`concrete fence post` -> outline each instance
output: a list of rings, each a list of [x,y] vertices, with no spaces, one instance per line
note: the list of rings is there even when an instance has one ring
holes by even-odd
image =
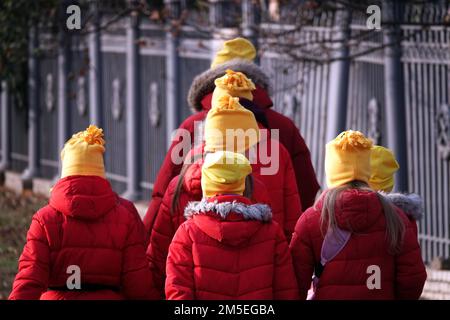
[[[102,67],[100,49],[101,51],[100,38],[100,14],[97,1],[92,1],[90,4],[90,9],[93,16],[93,21],[91,27],[92,29],[88,36],[89,60],[89,115],[90,123],[101,127],[103,125],[102,112]]]
[[[0,173],[2,173],[9,168],[10,160],[10,120],[9,109],[10,111],[8,92],[8,86],[6,81],[1,82],[0,102],[1,124],[1,149],[2,155],[0,165]]]
[[[58,56],[57,60],[58,68],[57,70],[58,74],[58,102],[57,106],[58,122],[58,126],[57,130],[58,134],[58,150],[62,150],[66,141],[69,136],[69,116],[68,83],[68,79],[70,47],[70,36],[66,33],[63,27],[58,36]],[[61,170],[62,161],[59,161],[59,173]]]
[[[387,133],[387,146],[393,151],[401,168],[396,172],[395,182],[395,191],[408,191],[407,144],[405,121],[404,79],[401,58],[400,28],[399,21],[401,19],[399,7],[401,4],[391,0],[383,0],[382,15],[383,42],[386,46],[384,50],[385,74],[384,72],[385,100],[385,114]]]
[[[340,132],[346,129],[347,108],[348,90],[350,62],[348,58],[349,52],[347,41],[350,35],[350,12],[341,5],[335,13],[335,19],[333,29],[333,40],[335,43],[333,50],[332,60],[330,67],[327,114],[326,141],[329,141],[336,137]]]
[[[133,10],[130,15],[126,33],[126,77],[127,81],[126,106],[126,139],[127,143],[126,147],[127,173],[127,188],[123,196],[133,202],[139,198],[139,148],[140,144],[139,133],[139,125],[140,97],[139,64],[139,48],[137,43],[139,31],[139,14],[137,10]]]
[[[256,49],[258,49],[258,35],[256,27],[259,22],[259,14],[258,5],[255,4],[255,1],[249,0],[243,0],[241,6],[242,16],[242,20],[241,27],[243,36],[252,42]],[[259,56],[257,55],[255,62],[259,62]]]
[[[166,33],[166,100],[167,104],[166,109],[167,114],[166,119],[166,133],[167,149],[171,144],[171,139],[173,132],[177,129],[180,119],[180,92],[181,84],[180,86],[179,61],[178,52],[179,42],[178,33],[181,31],[176,29],[175,24],[171,23],[180,17],[180,0],[165,0],[165,4],[169,15],[168,29]]]
[[[30,187],[33,178],[38,176],[40,171],[39,155],[40,145],[40,139],[39,134],[40,130],[39,85],[39,60],[37,55],[37,51],[39,46],[38,31],[37,25],[30,28],[29,37],[29,44],[28,73],[29,71],[28,80],[28,165],[21,177],[26,187]]]

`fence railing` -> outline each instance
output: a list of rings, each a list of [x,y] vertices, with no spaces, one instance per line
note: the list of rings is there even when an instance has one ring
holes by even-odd
[[[211,58],[223,39],[243,34],[251,38],[260,49],[259,63],[272,80],[274,108],[293,119],[299,128],[310,149],[314,166],[320,181],[324,180],[324,153],[326,141],[345,128],[359,130],[370,136],[376,143],[391,147],[396,153],[402,168],[395,181],[401,190],[418,193],[425,199],[425,218],[419,223],[420,239],[425,260],[430,261],[434,256],[450,256],[449,190],[450,180],[450,123],[449,88],[450,28],[440,23],[450,6],[444,1],[433,2],[432,7],[404,4],[398,8],[393,1],[382,1],[383,19],[402,22],[383,25],[380,31],[367,32],[364,13],[324,12],[299,29],[292,17],[292,1],[280,6],[278,19],[256,11],[253,1],[241,1],[242,6],[230,5],[230,1],[212,1],[208,4],[207,27],[199,28],[199,19],[204,23],[205,12],[190,14],[184,26],[174,32],[170,20],[165,24],[154,23],[137,15],[127,15],[110,24],[108,28],[91,32],[84,36],[73,34],[54,35],[38,28],[30,31],[30,53],[38,49],[39,55],[32,54],[29,63],[29,98],[28,109],[15,108],[5,84],[2,86],[0,104],[0,169],[24,173],[24,180],[39,177],[54,179],[59,173],[59,151],[70,133],[84,129],[90,123],[97,123],[104,128],[107,144],[106,162],[107,175],[116,191],[132,199],[149,199],[153,184],[174,129],[191,113],[186,101],[187,92],[194,76],[209,68]],[[292,38],[280,38],[278,43],[286,44],[293,39],[302,45],[303,57],[294,56],[279,50],[267,33],[283,31]],[[185,8],[185,1],[166,2],[172,18],[177,18]],[[97,12],[93,24],[99,26],[111,20],[111,12]],[[330,55],[320,49],[322,42],[336,43]]]

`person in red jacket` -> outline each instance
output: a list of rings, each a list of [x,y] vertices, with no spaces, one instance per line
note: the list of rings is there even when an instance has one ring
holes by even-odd
[[[39,299],[48,300],[71,299],[100,299],[104,300],[129,299],[159,299],[158,294],[154,288],[145,255],[145,228],[133,204],[114,193],[109,182],[105,178],[103,155],[105,150],[102,129],[91,125],[87,130],[76,134],[66,143],[61,153],[62,165],[61,179],[53,187],[48,205],[38,211],[33,217],[27,236],[27,241],[19,260],[18,270],[9,299]]]
[[[222,49],[217,53],[210,69],[195,77],[188,93],[188,102],[195,113],[182,122],[179,129],[190,133],[191,143],[194,143],[194,132],[198,130],[196,123],[204,120],[211,107],[212,95],[215,88],[214,80],[226,74],[227,69],[242,72],[252,79],[255,84],[255,88],[252,92],[253,100],[251,104],[242,104],[247,108],[251,108],[254,113],[258,115],[257,119],[266,129],[279,129],[279,141],[286,149],[291,160],[298,190],[301,201],[301,207],[305,210],[313,205],[317,193],[320,188],[311,160],[309,150],[297,127],[292,120],[272,109],[273,103],[269,95],[270,88],[268,76],[253,61],[256,55],[256,51],[253,45],[247,39],[237,38],[225,42]],[[171,180],[181,172],[182,162],[174,163],[172,156],[173,152],[178,153],[179,145],[184,142],[185,135],[176,135],[173,140],[156,178],[149,207],[144,218],[144,222],[147,232],[152,228],[164,194]],[[182,158],[188,154],[180,152]]]
[[[227,139],[226,130],[234,128],[247,132],[252,129],[258,132],[258,125],[254,115],[240,105],[237,98],[233,98],[228,95],[228,91],[222,93],[220,87],[214,92],[219,98],[223,94],[224,99],[215,99],[213,108],[209,114],[205,123],[205,143],[194,149],[186,159],[187,161],[180,174],[171,181],[166,191],[161,205],[156,216],[154,225],[150,233],[150,243],[147,250],[147,256],[155,281],[156,286],[163,296],[164,289],[165,268],[169,245],[180,224],[185,221],[184,214],[184,208],[189,201],[199,201],[202,197],[202,192],[200,184],[202,163],[205,152],[213,152],[219,150],[227,149]],[[273,218],[282,228],[287,239],[291,237],[297,220],[301,213],[301,207],[291,162],[287,152],[282,145],[269,138],[261,137],[262,141],[256,145],[256,161],[252,162],[254,191],[252,196],[257,202],[271,205]],[[278,169],[275,174],[264,174],[264,170],[272,166],[259,157],[260,151],[270,159],[273,154],[279,153],[278,157],[273,157],[273,162],[277,163]],[[250,154],[249,148],[258,140],[246,141],[245,135],[242,135],[238,142],[245,142],[241,148],[232,151],[244,152]],[[239,77],[245,83],[248,79],[242,74],[236,74],[229,72],[230,77]],[[237,93],[234,87],[233,94],[246,95],[250,91]],[[270,197],[266,191],[270,189]]]
[[[167,275],[165,289],[167,300],[257,300],[280,299],[298,299],[298,293],[294,272],[287,242],[281,229],[272,219],[270,207],[265,204],[253,203],[243,195],[245,188],[245,177],[252,171],[250,163],[242,154],[224,151],[207,154],[203,165],[201,182],[203,193],[202,201],[189,203],[185,210],[186,221],[178,229],[170,246],[166,269]]]
[[[371,172],[370,167],[370,157],[372,142],[359,132],[348,130],[326,145],[325,167],[328,189],[321,196],[314,206],[305,211],[298,221],[290,246],[301,298],[305,299],[310,286],[313,273],[315,274],[315,290],[314,299],[357,299],[361,300],[378,299],[392,300],[397,299],[419,299],[426,279],[426,273],[420,250],[414,221],[410,221],[403,211],[393,205],[381,194],[370,189],[368,184]]]

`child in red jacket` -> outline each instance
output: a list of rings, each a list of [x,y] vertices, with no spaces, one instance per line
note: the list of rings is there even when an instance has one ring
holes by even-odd
[[[328,187],[313,207],[309,208],[299,219],[290,245],[301,298],[305,299],[314,273],[315,294],[313,299],[419,299],[426,279],[425,267],[422,260],[414,221],[409,220],[403,211],[396,207],[381,194],[370,189],[368,184],[371,173],[370,160],[372,143],[361,132],[348,130],[326,145],[325,167]]]
[[[289,250],[284,234],[278,224],[272,221],[272,215],[270,207],[264,204],[252,204],[250,200],[243,196],[245,188],[245,178],[252,170],[249,162],[243,155],[226,151],[219,151],[207,155],[202,167],[201,181],[204,198],[199,202],[192,202],[185,208],[185,215],[188,220],[179,227],[170,246],[166,269],[167,275],[165,290],[167,299],[178,300],[183,299],[214,300],[218,299],[227,300],[294,299],[299,298]]]
[[[152,284],[152,279],[145,256],[145,232],[143,224],[133,204],[115,194],[105,176],[103,154],[105,150],[102,130],[92,125],[85,131],[75,134],[65,145],[61,153],[62,165],[62,173],[61,178],[52,189],[49,204],[34,214],[27,236],[27,241],[19,260],[19,267],[9,299],[103,299],[145,299],[158,298]]]

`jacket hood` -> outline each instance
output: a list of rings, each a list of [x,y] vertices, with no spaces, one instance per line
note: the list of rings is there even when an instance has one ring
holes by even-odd
[[[247,241],[257,232],[264,222],[270,222],[272,218],[271,208],[265,204],[251,204],[250,200],[242,196],[230,195],[224,195],[207,199],[197,202],[191,202],[185,207],[185,219],[193,219],[194,223],[206,234],[212,238],[229,245],[234,246],[238,246]]]
[[[411,193],[412,194],[393,193],[385,194],[387,193],[382,193],[386,198],[390,200],[393,204],[401,209],[409,218],[417,221],[422,219],[424,212],[423,201],[421,197],[417,194]]]
[[[259,66],[254,63],[241,59],[233,59],[212,69],[209,69],[200,74],[195,77],[189,90],[187,99],[190,106],[194,111],[200,111],[204,109],[208,110],[202,106],[202,99],[204,104],[208,102],[208,101],[203,99],[209,94],[212,93],[215,88],[214,80],[225,74],[227,69],[231,69],[237,72],[242,72],[255,83],[255,85],[264,91],[267,97],[259,99],[267,104],[272,101],[268,97],[270,90],[269,78]],[[209,109],[212,101],[209,99]],[[254,102],[259,105],[258,101]]]
[[[353,232],[362,232],[367,230],[375,224],[380,218],[384,217],[383,209],[376,192],[353,189],[349,189],[342,192],[336,201],[335,206],[335,215],[337,224],[339,228]],[[324,196],[322,196],[317,206],[318,210],[322,209]]]
[[[95,176],[69,176],[58,181],[51,192],[49,203],[53,208],[67,216],[87,220],[94,220],[103,216],[119,204],[119,198],[113,191],[109,182],[103,178]]]

